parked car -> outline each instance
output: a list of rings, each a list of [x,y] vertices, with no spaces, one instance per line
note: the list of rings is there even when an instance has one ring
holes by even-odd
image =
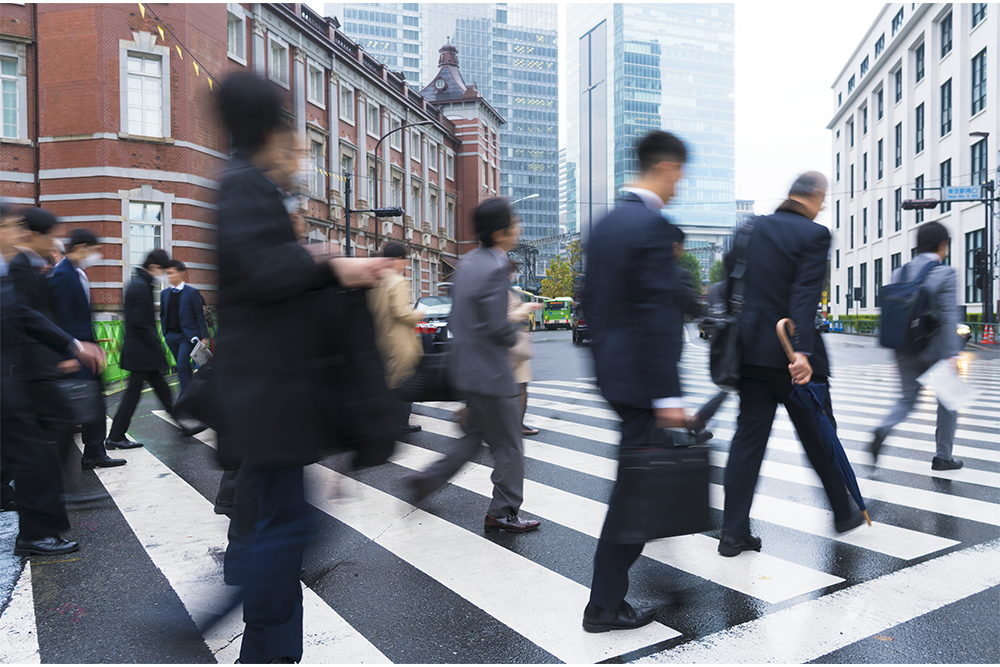
[[[817,310],[816,316],[814,322],[816,330],[822,333],[826,333],[830,331],[830,325],[829,321],[825,316],[821,310]]]
[[[422,297],[416,302],[415,307],[425,311],[426,318],[415,326],[416,332],[421,336],[425,353],[432,353],[434,348],[446,344],[453,337],[448,327],[448,319],[452,309],[453,299],[449,296],[431,296]]]
[[[582,307],[577,307],[572,314],[572,338],[573,344],[579,346],[586,340],[590,340],[589,328],[582,311]]]

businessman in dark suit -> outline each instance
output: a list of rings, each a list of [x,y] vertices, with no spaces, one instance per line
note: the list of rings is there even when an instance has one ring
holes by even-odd
[[[81,341],[96,343],[92,324],[89,282],[85,269],[101,259],[101,247],[93,233],[85,229],[79,228],[72,231],[64,259],[57,264],[49,274],[48,282],[57,324],[66,331]],[[81,466],[84,470],[125,465],[126,460],[110,458],[105,450],[106,424],[103,390],[102,385],[99,394],[102,407],[100,420],[82,426],[81,432],[84,448]],[[74,447],[72,433],[60,440],[59,451],[65,462]],[[100,376],[84,368],[75,376],[101,383]]]
[[[673,263],[674,243],[683,240],[678,230],[660,212],[673,196],[687,157],[686,145],[672,134],[655,130],[637,145],[641,178],[620,197],[616,207],[594,227],[587,245],[587,279],[583,294],[583,306],[591,331],[597,382],[604,397],[621,417],[621,450],[639,447],[644,436],[654,427],[685,427],[686,421],[677,366],[682,350],[683,305],[686,287],[680,282]],[[588,633],[641,627],[655,620],[655,609],[635,609],[625,599],[628,589],[628,572],[645,545],[613,543],[607,536],[613,528],[607,520],[596,550],[590,600],[584,612],[583,627]],[[631,490],[616,483],[609,502],[608,517]]]
[[[448,453],[423,472],[408,478],[418,501],[442,486],[477,453],[483,441],[487,443],[495,460],[493,497],[484,520],[485,531],[526,532],[538,528],[540,521],[517,516],[523,499],[524,461],[521,420],[520,391],[515,384],[508,351],[516,343],[516,330],[507,318],[510,264],[506,254],[518,244],[519,228],[508,203],[503,198],[492,198],[480,203],[472,214],[481,245],[461,258],[451,292],[454,300],[449,326],[454,335],[451,373],[456,389],[465,396],[468,408],[465,434]]]
[[[58,354],[76,358],[77,362],[93,371],[99,371],[105,360],[103,351],[94,344],[78,341],[28,305],[11,280],[7,261],[27,234],[20,216],[6,207],[0,207],[0,471],[14,480],[13,501],[19,515],[19,530],[14,549],[14,555],[54,555],[77,551],[78,543],[63,539],[59,534],[70,527],[61,496],[62,489],[59,458],[54,449],[46,444],[46,435],[40,426],[23,382],[22,350],[29,338]]]
[[[112,427],[105,444],[108,449],[126,449],[144,446],[139,442],[126,439],[126,432],[139,401],[144,385],[148,383],[167,412],[173,413],[173,404],[171,394],[163,373],[168,366],[157,332],[153,299],[154,281],[159,277],[170,260],[166,252],[161,249],[153,249],[147,256],[141,267],[136,267],[133,277],[126,290],[123,305],[125,324],[124,340],[120,360],[121,368],[130,372],[128,383],[112,423]]]
[[[161,292],[160,312],[161,326],[167,344],[173,355],[176,363],[182,393],[191,379],[192,373],[190,354],[199,340],[207,347],[209,333],[204,314],[202,297],[199,291],[186,283],[187,266],[182,262],[175,259],[170,261],[166,267],[166,276],[170,286]]]
[[[755,487],[778,403],[784,404],[811,463],[821,479],[834,513],[836,531],[843,533],[859,526],[863,520],[861,511],[851,505],[844,482],[829,458],[814,418],[805,409],[789,401],[793,383],[826,382],[829,371],[814,322],[826,272],[830,242],[830,231],[812,221],[823,208],[828,181],[819,172],[806,172],[792,186],[787,200],[772,215],[755,218],[746,251],[747,264],[740,336],[743,365],[739,387],[740,411],[724,477],[725,495],[722,535],[718,548],[720,554],[731,557],[748,550],[761,550],[761,540],[750,533],[749,516]],[[776,323],[786,317],[793,319],[797,331],[793,341],[795,361],[790,365],[777,336]],[[731,276],[735,258],[732,253],[726,258],[728,272]]]

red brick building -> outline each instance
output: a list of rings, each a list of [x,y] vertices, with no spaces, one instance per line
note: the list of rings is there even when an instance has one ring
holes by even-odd
[[[94,309],[117,312],[131,270],[151,248],[162,247],[189,265],[189,281],[215,301],[214,206],[218,177],[229,156],[228,139],[213,109],[212,88],[230,71],[251,67],[286,90],[286,111],[305,142],[303,201],[311,241],[331,240],[346,247],[345,198],[350,180],[352,210],[400,205],[406,216],[377,220],[369,214],[352,215],[351,242],[357,256],[373,253],[390,237],[410,246],[414,296],[434,294],[452,272],[457,256],[474,242],[467,215],[479,200],[497,193],[497,129],[503,121],[472,87],[461,100],[429,100],[406,85],[404,77],[385,68],[339,31],[336,19],[321,17],[300,4],[131,4],[2,4],[0,55],[3,66],[4,118],[0,172],[0,197],[16,205],[40,205],[60,216],[68,228],[88,226],[104,241],[104,261],[89,270]],[[453,46],[444,69],[458,71]]]

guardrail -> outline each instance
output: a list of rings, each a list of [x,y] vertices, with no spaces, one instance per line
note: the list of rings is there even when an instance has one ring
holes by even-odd
[[[107,355],[107,367],[102,375],[102,379],[106,389],[120,388],[124,384],[130,373],[120,367],[121,353],[124,340],[124,321],[97,321],[92,323],[96,342],[100,345]],[[168,347],[160,327],[160,323],[156,322],[157,334],[168,363],[168,374],[176,373],[176,361]],[[215,337],[215,327],[211,327],[209,333],[210,339]]]
[[[879,334],[879,322],[877,319],[865,320],[836,320],[830,322],[830,333],[848,333],[862,335],[869,335],[873,336]],[[963,324],[970,328],[970,342],[979,344],[982,343],[985,331],[985,325],[980,322],[961,322],[957,324]],[[992,325],[994,334],[996,337],[998,325]]]

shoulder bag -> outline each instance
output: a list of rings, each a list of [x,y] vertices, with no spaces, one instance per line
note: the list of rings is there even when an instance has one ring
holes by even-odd
[[[710,340],[710,370],[712,379],[719,387],[729,391],[736,391],[740,380],[740,370],[742,362],[739,337],[742,309],[744,304],[745,280],[747,265],[747,250],[753,229],[753,221],[746,223],[737,233],[734,255],[735,262],[732,273],[728,278],[728,298],[713,306],[709,316],[703,321],[703,328],[707,333]]]

